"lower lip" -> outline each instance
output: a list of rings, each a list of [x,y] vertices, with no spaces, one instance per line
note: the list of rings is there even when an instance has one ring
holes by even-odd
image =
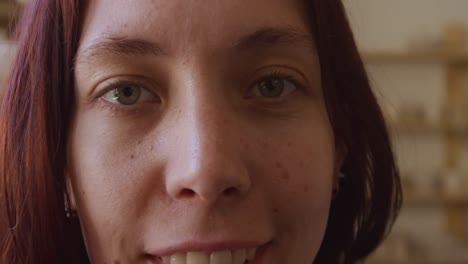
[[[273,242],[268,242],[268,243],[264,245],[259,247],[256,253],[256,255],[254,259],[251,261],[247,263],[249,264],[263,264],[263,261],[266,254],[272,243]],[[154,264],[165,264],[159,258],[148,254],[146,258],[150,261],[147,263]]]

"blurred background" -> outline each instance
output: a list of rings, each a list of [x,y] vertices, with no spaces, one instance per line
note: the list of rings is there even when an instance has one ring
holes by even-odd
[[[14,44],[9,40],[10,38],[11,29],[14,28],[15,23],[17,15],[21,9],[23,5],[24,1],[6,0],[0,0],[0,84],[3,86],[6,75],[7,70],[9,66],[9,63],[14,53]],[[0,92],[1,95],[1,89]]]
[[[360,51],[362,55],[373,86],[387,117],[391,131],[400,169],[402,174],[405,196],[403,209],[394,229],[387,240],[367,263],[436,263],[445,264],[468,263],[468,42],[468,0],[344,0]]]
[[[388,119],[403,180],[405,197],[403,209],[391,234],[385,242],[366,263],[373,264],[393,263],[398,264],[422,263],[445,264],[468,263],[468,0],[343,0],[372,84]],[[4,84],[5,74],[15,48],[14,42],[10,41],[8,28],[14,27],[15,13],[22,8],[22,1],[0,0],[0,83]]]

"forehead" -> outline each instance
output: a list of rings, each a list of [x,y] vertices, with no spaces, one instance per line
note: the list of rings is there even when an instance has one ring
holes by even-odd
[[[80,50],[84,49],[100,39],[108,37],[119,37],[142,38],[161,43],[165,47],[175,52],[198,48],[213,49],[225,47],[240,37],[262,28],[290,28],[305,34],[309,32],[303,7],[301,1],[285,0],[171,0],[91,0],[87,9],[83,31],[80,43]]]

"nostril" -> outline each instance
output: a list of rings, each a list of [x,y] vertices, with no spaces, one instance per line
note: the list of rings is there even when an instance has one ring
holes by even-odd
[[[144,258],[150,261],[150,263],[157,263],[166,264],[163,261],[162,257],[150,254],[145,254]]]
[[[181,197],[185,197],[189,198],[194,196],[196,195],[195,191],[194,191],[190,189],[183,189],[180,194]]]
[[[228,196],[232,196],[236,194],[238,192],[237,188],[233,187],[231,187],[226,189],[225,189],[223,193],[224,193],[224,195]]]

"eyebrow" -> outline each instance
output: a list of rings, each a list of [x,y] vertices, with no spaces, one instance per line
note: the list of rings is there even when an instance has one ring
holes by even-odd
[[[258,30],[253,33],[243,37],[234,44],[235,48],[241,50],[259,47],[260,48],[264,48],[282,44],[287,45],[304,44],[310,46],[312,49],[315,45],[313,37],[309,34],[305,33],[302,31],[293,27],[284,27],[278,28],[270,27],[266,27]]]
[[[164,56],[168,54],[159,43],[154,42],[138,38],[130,38],[126,37],[105,37],[100,39],[89,47],[75,58],[75,64],[89,61],[96,57],[108,55],[127,56],[145,56],[149,55],[158,56]],[[315,46],[313,38],[311,35],[304,32],[293,27],[266,27],[258,30],[239,39],[232,44],[232,48],[236,50],[246,50],[256,48],[266,48],[281,45],[286,45],[303,44],[309,46],[311,49]]]
[[[146,40],[137,38],[121,37],[105,37],[98,40],[98,41],[87,48],[80,54],[75,58],[75,65],[80,63],[87,62],[98,56],[112,55],[129,56],[144,56],[149,55],[160,56],[167,55],[160,45],[160,44]]]

